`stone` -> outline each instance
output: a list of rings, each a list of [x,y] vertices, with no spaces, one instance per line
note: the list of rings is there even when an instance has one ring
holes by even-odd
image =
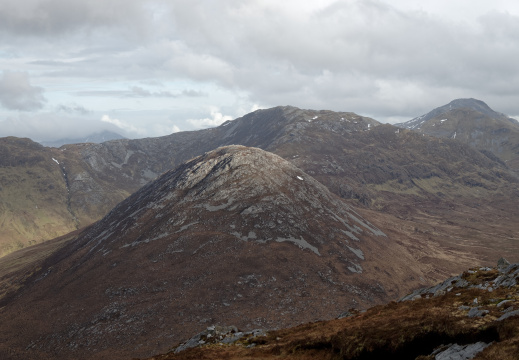
[[[504,300],[500,302],[496,305],[498,308],[501,307],[506,304],[512,302],[512,300]]]
[[[501,257],[498,261],[497,266],[499,270],[504,269],[505,269],[511,264],[503,257]]]
[[[491,344],[481,342],[474,343],[476,344],[462,345],[454,344],[445,350],[435,355],[435,360],[463,360],[474,359],[475,355],[483,350]]]
[[[496,320],[497,321],[502,321],[510,317],[517,316],[519,315],[519,310],[514,310],[516,311],[511,311],[506,313]]]
[[[481,310],[477,307],[475,307],[470,309],[467,315],[470,318],[478,317],[482,317],[489,313],[489,311],[487,310]]]

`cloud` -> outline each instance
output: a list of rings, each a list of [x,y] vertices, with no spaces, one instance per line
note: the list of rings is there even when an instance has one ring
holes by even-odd
[[[61,112],[57,113],[53,112],[43,113],[17,113],[17,114],[0,118],[0,137],[15,135],[19,137],[27,137],[37,141],[49,141],[66,138],[78,138],[106,130],[114,132],[120,132],[119,128],[113,125],[101,121],[88,116],[79,116],[72,114]]]
[[[18,36],[46,37],[50,36],[65,35],[76,32],[93,31],[99,28],[109,28],[123,25],[128,29],[133,28],[137,30],[147,14],[146,7],[146,1],[124,0],[91,0],[87,1],[77,0],[19,0],[15,1],[0,1],[0,33]]]
[[[90,110],[89,110],[82,106],[77,104],[73,104],[65,105],[61,104],[56,107],[57,112],[64,112],[70,114],[88,115],[94,113]]]
[[[15,69],[37,77],[52,108],[63,114],[81,113],[71,105],[58,105],[83,103],[99,117],[105,114],[126,120],[119,126],[130,125],[150,137],[150,128],[159,133],[171,131],[175,121],[183,129],[216,126],[230,114],[241,116],[253,103],[264,106],[291,105],[306,108],[352,111],[381,120],[412,118],[459,97],[474,97],[484,100],[499,111],[518,115],[519,69],[519,6],[517,2],[505,0],[492,1],[472,0],[421,2],[409,0],[327,0],[323,1],[223,0],[216,2],[205,0],[18,0],[0,2],[0,69]],[[43,107],[43,91],[33,93],[32,110]],[[31,108],[30,103],[9,107],[2,103],[8,109]],[[114,116],[113,108],[132,110]],[[217,104],[207,115],[199,110]],[[152,111],[164,111],[160,116]],[[135,113],[147,111],[150,115]]]
[[[225,122],[234,118],[231,116],[221,114],[219,107],[214,107],[210,107],[210,117],[205,118],[201,119],[189,119],[188,122],[196,128],[198,129],[218,126]]]
[[[126,90],[91,90],[75,92],[74,94],[78,96],[108,97],[131,98],[169,98],[192,97],[204,97],[208,94],[200,91],[192,90],[183,90],[179,92],[175,93],[168,91],[151,91],[141,87],[137,86],[133,86]]]
[[[0,80],[0,104],[5,108],[11,110],[31,111],[41,109],[46,101],[43,95],[43,88],[31,85],[28,74],[23,72],[14,72],[4,71]]]
[[[134,134],[144,135],[145,131],[144,130],[133,125],[122,121],[118,119],[113,119],[108,115],[103,115],[101,119],[102,122],[108,123],[114,125],[118,128],[126,132]]]

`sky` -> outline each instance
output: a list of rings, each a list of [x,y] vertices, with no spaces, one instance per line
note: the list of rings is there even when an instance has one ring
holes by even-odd
[[[457,98],[476,98],[484,101],[495,110],[517,118],[519,111],[519,2],[511,0],[346,0],[340,1],[270,0],[17,0],[0,2],[0,136],[29,137],[37,141],[81,137],[108,129],[130,138],[154,137],[215,126],[258,109],[286,105],[318,110],[348,111],[389,123],[412,119]]]

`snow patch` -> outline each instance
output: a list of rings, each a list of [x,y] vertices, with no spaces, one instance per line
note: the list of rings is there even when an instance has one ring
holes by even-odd
[[[297,176],[297,180],[298,179],[302,181],[305,179],[301,178],[303,177]]]
[[[54,158],[51,159],[59,165],[60,164],[59,161]]]

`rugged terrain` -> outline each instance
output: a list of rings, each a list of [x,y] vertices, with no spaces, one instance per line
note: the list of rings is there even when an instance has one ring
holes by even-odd
[[[309,323],[292,328],[266,332],[242,333],[239,328],[213,326],[183,345],[172,349],[168,354],[153,356],[152,360],[195,359],[362,359],[412,359],[429,360],[472,359],[476,360],[491,359],[514,360],[519,352],[519,264],[496,268],[476,267],[430,288],[422,289],[411,294],[401,301],[371,308],[365,312],[351,311],[344,314],[344,318],[329,321]],[[187,344],[193,348],[184,350]]]
[[[31,225],[43,234],[53,227],[40,225],[31,208],[45,204],[50,224],[67,224],[77,232],[0,258],[0,336],[3,340],[0,351],[14,358],[126,358],[156,354],[214,323],[234,324],[245,330],[261,327],[269,329],[333,317],[349,308],[364,308],[394,299],[418,287],[432,284],[474,264],[489,265],[502,255],[519,262],[516,213],[519,196],[517,174],[495,156],[452,139],[442,139],[387,125],[353,114],[279,107],[255,112],[212,129],[152,139],[110,141],[106,143],[68,145],[59,149],[43,147],[27,139],[1,138],[2,169],[8,191],[0,191],[10,221],[2,231],[10,231],[22,213],[25,233],[15,227],[10,238],[27,239]],[[271,152],[237,146],[214,150],[218,145],[235,143],[258,146]],[[99,222],[88,226],[125,198]],[[22,192],[16,188],[16,183],[29,185]]]
[[[418,261],[402,242],[389,237],[313,178],[280,157],[256,148],[230,146],[215,150],[192,160],[145,186],[116,207],[103,219],[81,233],[42,262],[38,259],[39,268],[14,269],[9,277],[4,277],[0,312],[2,349],[27,358],[119,358],[147,355],[166,349],[173,342],[182,340],[212,323],[232,322],[247,330],[258,327],[277,328],[333,316],[350,307],[362,308],[386,301],[432,280],[429,265]],[[17,252],[4,259],[12,260]],[[434,245],[422,244],[434,250]]]
[[[517,175],[490,153],[482,153],[453,139],[439,139],[396,128],[352,113],[305,110],[292,107],[277,107],[251,113],[215,128],[174,134],[165,137],[134,140],[116,140],[98,144],[67,145],[59,149],[41,147],[29,141],[10,138],[0,139],[0,148],[7,149],[6,163],[1,169],[4,174],[1,186],[0,197],[5,206],[2,216],[10,220],[0,223],[0,243],[5,252],[63,234],[70,230],[83,227],[99,219],[120,201],[162,173],[177,166],[182,162],[223,145],[236,144],[259,147],[282,156],[326,185],[332,192],[361,204],[367,210],[382,210],[386,214],[417,222],[417,231],[425,231],[432,226],[440,233],[434,239],[443,239],[451,227],[476,227],[476,237],[485,243],[497,236],[499,242],[515,243],[509,218],[518,198]],[[21,161],[12,161],[9,154],[24,154]],[[481,217],[490,219],[485,226],[476,220]],[[43,185],[33,184],[40,179],[50,179]],[[486,259],[493,261],[499,254],[491,253]],[[54,196],[46,196],[49,187],[53,187]],[[35,207],[51,210],[43,212]]]
[[[495,111],[482,101],[474,99],[457,99],[428,113],[403,123],[395,125],[435,137],[456,139],[477,149],[493,154],[503,161],[512,169],[519,170],[519,122],[501,113]]]
[[[95,174],[89,175],[88,170],[84,170],[84,163],[73,151],[63,155],[63,149],[47,148],[29,139],[9,137],[0,139],[0,257],[15,250],[63,235],[69,232],[90,224],[104,215],[117,203],[129,195],[130,191],[118,187],[116,183]]]

